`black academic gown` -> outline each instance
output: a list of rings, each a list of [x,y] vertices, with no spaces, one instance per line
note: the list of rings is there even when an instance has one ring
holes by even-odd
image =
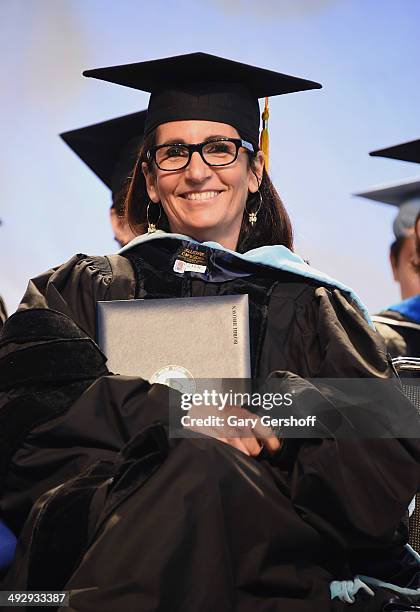
[[[264,377],[274,371],[291,372],[300,377],[375,377],[385,379],[392,376],[382,343],[348,295],[301,276],[253,264],[240,264],[227,254],[204,247],[211,277],[204,280],[194,273],[180,276],[172,271],[179,247],[173,240],[139,245],[125,254],[100,259],[79,255],[64,265],[30,281],[19,312],[6,328],[12,331],[0,347],[0,371],[6,372],[0,406],[8,420],[8,450],[3,459],[3,490],[0,502],[0,515],[19,533],[33,503],[33,512],[24,526],[18,560],[8,578],[20,586],[59,586],[71,591],[73,610],[268,611],[342,610],[346,605],[330,601],[329,586],[331,580],[351,579],[367,550],[388,553],[401,547],[404,537],[398,527],[412,497],[420,488],[420,447],[416,440],[309,439],[285,441],[275,461],[251,458],[213,439],[167,440],[167,389],[138,379],[110,376],[90,338],[95,336],[97,300],[199,296],[249,293],[250,303],[252,376]],[[54,507],[53,500],[78,492],[96,468],[93,497],[76,506],[81,554],[52,579],[30,567],[30,560],[58,559],[61,549],[52,552],[50,534],[57,533],[57,542],[69,542],[59,530],[63,520],[69,530],[74,524],[65,522],[64,503]],[[64,336],[83,357],[85,368],[61,352]],[[352,610],[381,610],[380,592],[373,601],[357,603]],[[26,319],[28,335],[16,344],[17,329],[23,329],[25,316],[39,323]],[[47,521],[34,541],[33,534],[45,515]],[[35,540],[36,549],[28,560],[28,549]],[[63,320],[77,323],[70,332]],[[57,343],[51,362],[46,358]],[[52,492],[50,488],[65,483],[62,488]]]
[[[420,325],[419,321],[393,310],[384,310],[372,318],[378,331],[384,339],[388,351],[392,358],[401,357],[420,357]]]

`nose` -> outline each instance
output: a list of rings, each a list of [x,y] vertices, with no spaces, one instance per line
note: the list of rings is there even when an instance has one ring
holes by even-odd
[[[198,151],[193,151],[190,162],[186,169],[185,168],[186,178],[189,180],[196,183],[200,183],[208,179],[211,175],[211,169],[203,160],[201,156]]]

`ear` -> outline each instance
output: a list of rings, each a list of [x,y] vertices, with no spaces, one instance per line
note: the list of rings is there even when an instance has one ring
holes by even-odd
[[[262,151],[258,151],[256,157],[252,162],[252,165],[249,170],[249,178],[248,191],[255,194],[258,190],[262,180],[264,165],[264,154]]]
[[[146,162],[142,162],[142,171],[145,178],[146,186],[149,197],[152,202],[157,203],[161,200],[160,199],[157,190],[156,179],[156,175],[151,171]]]

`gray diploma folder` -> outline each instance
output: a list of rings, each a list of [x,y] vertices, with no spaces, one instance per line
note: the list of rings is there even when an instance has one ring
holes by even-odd
[[[139,376],[151,382],[167,383],[169,379],[196,379],[251,378],[249,338],[248,295],[228,296],[165,299],[129,300],[98,302],[98,342],[108,359],[108,367],[111,372],[131,376]]]

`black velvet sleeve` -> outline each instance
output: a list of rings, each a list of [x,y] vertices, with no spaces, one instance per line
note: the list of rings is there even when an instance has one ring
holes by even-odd
[[[144,427],[156,422],[168,423],[168,388],[160,385],[151,385],[142,379],[109,375],[106,366],[106,359],[92,339],[67,316],[49,309],[29,309],[15,314],[9,318],[0,335],[0,516],[13,531],[18,534],[33,504],[41,494],[75,476],[98,460],[114,461],[123,446]]]

